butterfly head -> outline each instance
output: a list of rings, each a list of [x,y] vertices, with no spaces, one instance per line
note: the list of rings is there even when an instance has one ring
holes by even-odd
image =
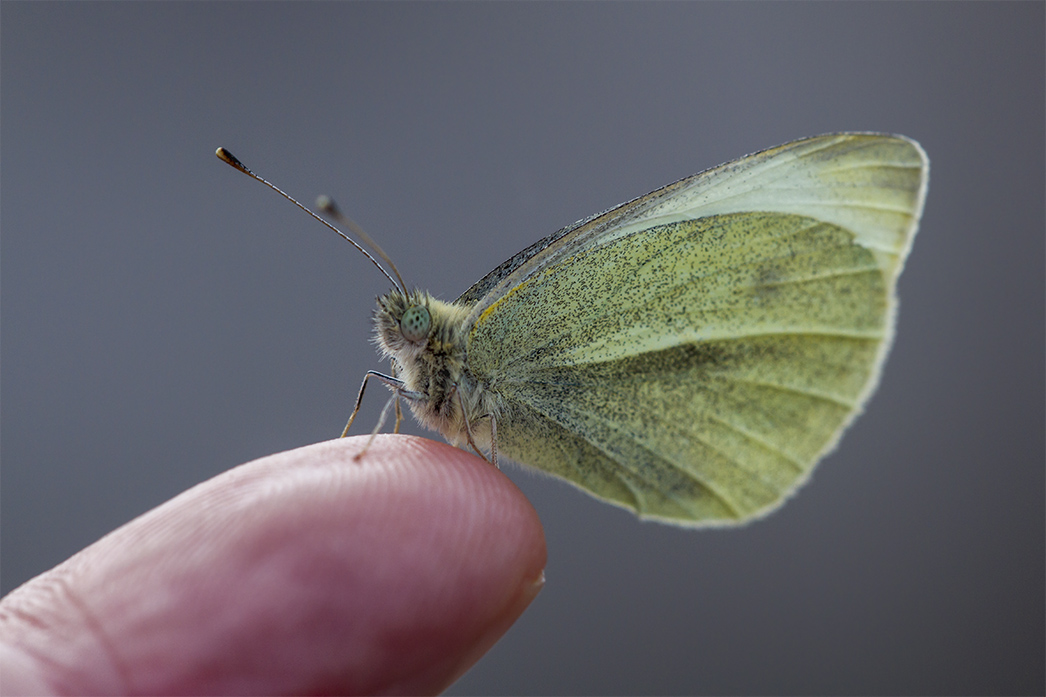
[[[376,310],[374,314],[375,333],[374,340],[385,353],[400,360],[428,351],[444,352],[460,342],[463,321],[468,312],[467,308],[435,299],[428,292],[413,290],[407,294],[394,290],[378,298]]]
[[[401,381],[404,392],[414,395],[408,401],[413,412],[425,424],[454,439],[458,434],[460,424],[453,396],[465,383],[463,379],[466,363],[466,320],[469,311],[466,306],[443,302],[422,291],[413,290],[408,294],[395,290],[379,298],[374,318],[374,341],[384,356],[393,362],[393,375]]]
[[[407,295],[399,291],[391,292],[379,298],[374,318],[376,331],[375,340],[387,352],[394,355],[415,350],[424,350],[433,328],[433,320],[430,306],[431,299],[428,294],[416,290]]]

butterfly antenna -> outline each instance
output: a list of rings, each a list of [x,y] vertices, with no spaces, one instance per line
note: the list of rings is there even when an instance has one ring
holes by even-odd
[[[395,265],[391,259],[377,243],[354,221],[343,213],[330,196],[322,195],[317,198],[315,204],[318,209],[351,231],[368,246],[387,264],[398,279],[405,292],[405,285]]]
[[[368,258],[392,284],[398,286],[406,296],[407,289],[398,271],[386,254],[354,223],[349,228],[375,250],[381,258],[389,264],[395,274],[395,278],[365,249],[361,245],[308,208],[270,182],[253,172],[223,147],[219,147],[215,153],[217,157],[232,167],[267,186],[288,200],[299,208],[350,243]]]

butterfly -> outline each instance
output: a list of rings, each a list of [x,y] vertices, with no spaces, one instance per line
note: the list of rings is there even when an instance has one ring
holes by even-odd
[[[870,133],[836,133],[793,141],[696,174],[564,228],[518,252],[450,303],[406,286],[386,255],[370,243],[393,269],[395,289],[377,299],[374,341],[393,367],[390,375],[370,370],[366,379],[380,379],[405,401],[418,421],[460,446],[469,446],[495,463],[502,457],[542,470],[640,516],[685,526],[737,524],[772,512],[802,483],[860,412],[877,385],[895,326],[897,281],[917,230],[927,189],[928,159],[918,143],[901,136]]]

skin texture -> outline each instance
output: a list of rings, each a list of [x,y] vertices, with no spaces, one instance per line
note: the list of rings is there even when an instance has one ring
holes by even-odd
[[[542,588],[546,555],[544,536],[534,508],[505,476],[482,460],[455,448],[419,438],[379,435],[361,460],[353,460],[368,438],[357,437],[316,444],[241,465],[199,485],[134,520],[0,600],[0,670],[3,694],[435,694],[456,680],[505,632]]]

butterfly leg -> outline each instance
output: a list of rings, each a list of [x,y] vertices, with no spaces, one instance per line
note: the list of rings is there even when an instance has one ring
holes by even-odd
[[[459,406],[460,407],[465,428],[467,442],[474,451],[478,455],[489,463],[496,465],[496,459],[492,462],[480,449],[476,444],[474,440],[470,422],[467,414],[462,395],[455,384],[452,388],[458,399]]]
[[[397,416],[396,431],[402,418],[399,401],[400,397],[408,399],[421,399],[422,395],[417,393],[404,390],[402,381],[395,377],[382,374],[375,371],[368,371],[361,386],[353,412],[345,428],[341,437],[346,436],[360,408],[364,392],[369,378],[375,377],[385,383],[394,393],[384,406],[376,424],[363,448],[352,459],[359,460],[369,448],[374,438],[383,426],[387,418],[390,407],[395,406]]]
[[[393,433],[398,434],[403,419],[401,405],[398,396],[398,391],[395,400],[395,419],[396,417]],[[395,363],[393,362],[391,367],[392,376],[397,377],[396,372],[397,374]]]
[[[398,395],[403,386],[403,382],[395,377],[382,374],[376,371],[368,371],[364,378],[353,410],[350,416],[346,426],[340,437],[345,438],[360,409],[363,397],[368,381],[372,376],[382,381],[394,391]]]
[[[398,405],[398,394],[394,394],[386,403],[381,411],[377,422],[363,448],[352,458],[358,461],[369,449],[374,439],[384,424],[388,415],[389,409],[394,403]]]
[[[497,435],[496,418],[492,413],[485,416],[490,419],[491,427],[491,460],[493,465],[500,470],[497,452]]]

